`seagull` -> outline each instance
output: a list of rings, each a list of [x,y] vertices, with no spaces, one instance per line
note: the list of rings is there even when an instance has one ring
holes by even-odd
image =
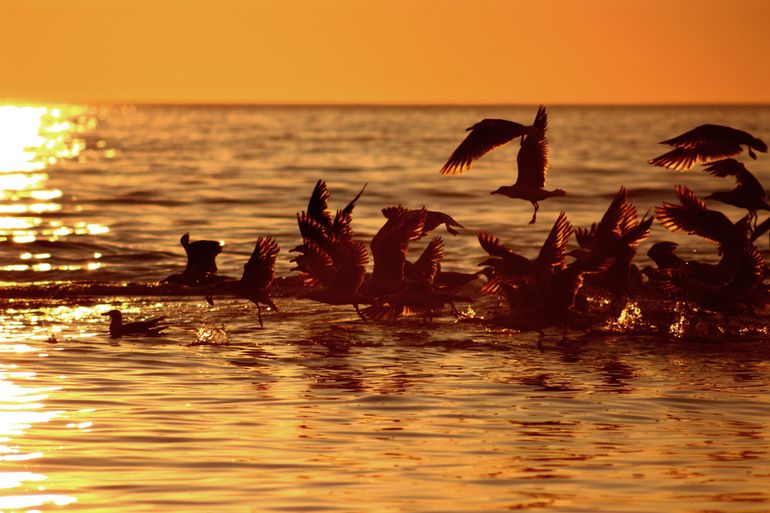
[[[753,174],[746,168],[744,164],[734,159],[730,158],[714,162],[705,167],[705,171],[715,176],[722,177],[733,176],[737,184],[736,188],[730,191],[721,191],[715,192],[705,197],[706,200],[711,199],[748,210],[756,228],[758,210],[770,210],[770,205],[766,191]]]
[[[751,231],[748,215],[734,223],[725,215],[717,210],[709,210],[704,201],[684,185],[677,185],[675,189],[680,205],[664,202],[661,206],[655,207],[655,218],[665,227],[671,231],[680,231],[699,236],[717,245],[722,258],[719,263],[710,267],[710,272],[698,271],[697,280],[719,283],[725,283],[732,279],[745,263],[755,258],[745,250],[746,245],[752,245],[749,236]],[[695,266],[688,264],[688,269],[695,269]],[[696,267],[703,268],[707,264],[700,264]]]
[[[191,287],[204,287],[209,288],[228,277],[218,275],[218,269],[216,263],[216,257],[222,252],[222,245],[219,241],[207,240],[201,240],[190,242],[190,234],[185,232],[180,239],[180,243],[185,250],[187,258],[186,266],[182,273],[173,274],[166,277],[162,282],[179,284]],[[206,301],[213,305],[212,295],[206,295]]]
[[[359,292],[366,275],[366,266],[368,262],[368,252],[363,242],[350,240],[340,241],[335,251],[337,257],[336,261],[318,245],[312,242],[307,242],[307,268],[310,275],[323,285],[321,288],[314,288],[300,295],[301,298],[334,305],[353,305],[360,318],[365,319],[359,308],[359,304],[372,304],[372,299]]]
[[[589,229],[576,228],[576,238],[581,249],[574,253],[578,255],[591,254],[594,261],[613,260],[608,268],[591,276],[589,282],[612,292],[615,296],[613,303],[617,306],[620,300],[642,286],[641,273],[633,263],[639,244],[649,236],[654,218],[645,216],[640,222],[636,207],[627,201],[626,189],[621,187],[598,224],[594,222]]]
[[[446,213],[435,211],[425,210],[425,222],[422,236],[428,235],[440,225],[444,224],[448,233],[456,236],[460,233],[452,227],[465,228],[459,223]],[[394,216],[402,210],[407,210],[411,212],[415,212],[420,210],[405,209],[403,206],[399,205],[394,207],[387,207],[382,210],[383,216],[389,219]]]
[[[306,260],[315,257],[307,247],[310,242],[317,244],[324,252],[329,253],[333,256],[333,250],[336,241],[353,239],[354,235],[351,227],[352,215],[356,203],[366,189],[366,183],[356,196],[342,209],[337,211],[334,217],[328,210],[328,201],[330,197],[326,183],[322,180],[318,180],[309,200],[307,210],[297,214],[297,219],[303,243],[290,251],[300,253],[290,261],[297,264],[293,270],[297,270],[303,273],[306,285],[316,285],[306,267]]]
[[[649,164],[685,172],[698,163],[710,163],[740,154],[743,150],[742,146],[746,146],[750,157],[756,159],[755,150],[763,153],[768,151],[767,143],[746,132],[722,125],[704,124],[673,138],[660,142],[675,147],[675,149],[648,161]]]
[[[467,129],[470,133],[451,155],[440,171],[442,175],[461,173],[464,169],[468,169],[474,161],[493,149],[521,136],[521,146],[517,156],[518,172],[517,180],[513,185],[500,187],[490,194],[501,194],[511,198],[516,198],[530,201],[535,209],[529,224],[535,224],[539,202],[553,196],[563,196],[567,193],[560,188],[550,191],[544,189],[546,176],[549,167],[548,142],[545,134],[548,128],[547,113],[544,106],[540,106],[532,126],[527,126],[511,121],[500,119],[485,119]]]
[[[424,228],[426,213],[425,209],[412,211],[404,209],[388,219],[371,240],[370,245],[374,262],[374,267],[371,275],[362,287],[362,293],[375,297],[398,292],[405,286],[405,264],[410,242],[419,239],[424,232]]]
[[[264,327],[261,314],[261,305],[266,305],[275,312],[279,310],[269,296],[269,288],[275,276],[275,265],[276,257],[279,252],[279,246],[273,238],[268,236],[259,236],[252,253],[244,267],[244,271],[240,280],[230,279],[215,285],[214,291],[233,294],[252,301],[256,306],[260,327]]]
[[[480,231],[476,232],[481,247],[491,256],[478,265],[486,267],[482,274],[491,275],[491,279],[482,288],[483,293],[498,293],[503,283],[514,287],[523,280],[533,282],[538,292],[543,290],[551,276],[559,269],[565,267],[566,247],[572,232],[572,227],[564,212],[561,212],[543,244],[536,258],[531,260],[524,256],[517,253],[491,233]]]
[[[123,319],[122,314],[119,310],[113,309],[101,315],[110,317],[110,323],[109,332],[111,338],[119,338],[124,335],[134,335],[157,336],[161,335],[163,330],[169,327],[161,323],[166,317],[158,317],[147,320],[123,324]]]

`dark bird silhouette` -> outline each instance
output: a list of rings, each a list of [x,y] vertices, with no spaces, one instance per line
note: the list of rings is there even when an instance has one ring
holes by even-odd
[[[359,308],[359,304],[372,304],[372,299],[359,292],[366,275],[366,267],[369,258],[365,243],[358,241],[344,240],[335,248],[336,260],[315,243],[309,242],[307,249],[309,273],[323,286],[319,288],[314,288],[301,294],[300,298],[309,299],[315,301],[333,305],[353,305],[359,316],[364,318]]]
[[[540,106],[532,126],[525,126],[511,121],[496,119],[485,119],[466,130],[471,132],[452,154],[441,170],[441,174],[456,174],[471,166],[471,163],[491,150],[521,136],[521,146],[517,155],[518,173],[517,180],[513,185],[500,187],[490,194],[501,194],[511,198],[523,199],[531,202],[534,208],[533,217],[528,224],[535,224],[540,201],[553,196],[564,196],[566,192],[558,188],[551,191],[544,189],[546,177],[549,166],[549,149],[546,134],[548,126],[546,107]]]
[[[589,255],[566,264],[566,247],[573,229],[563,211],[554,225],[537,259],[532,262],[533,272],[527,282],[503,281],[501,285],[510,306],[510,313],[492,318],[492,324],[527,331],[539,331],[539,346],[545,335],[544,330],[551,326],[563,326],[565,338],[567,328],[584,328],[596,321],[582,310],[577,301],[578,295],[583,285],[584,275],[601,271],[607,268],[611,260],[594,259]]]
[[[251,301],[256,305],[260,327],[264,327],[261,313],[261,305],[266,305],[275,312],[279,310],[269,296],[269,289],[275,276],[275,261],[280,248],[273,238],[268,236],[262,236],[257,239],[253,252],[244,267],[244,271],[240,280],[229,280],[218,284],[214,287],[217,292],[233,294]]]
[[[465,228],[459,223],[446,213],[435,211],[425,210],[425,221],[422,236],[426,236],[436,229],[439,225],[444,224],[448,233],[456,236],[460,233],[452,227]],[[385,207],[382,211],[383,216],[389,219],[403,210],[411,212],[418,212],[423,210],[405,209],[402,205],[391,207]]]
[[[675,147],[674,150],[652,159],[648,162],[653,165],[681,171],[690,170],[695,164],[713,162],[740,154],[743,150],[742,146],[746,146],[750,157],[756,159],[754,151],[767,152],[768,148],[765,142],[744,131],[721,125],[709,124],[704,124],[673,138],[660,142]]]
[[[498,293],[503,287],[510,306],[514,309],[524,305],[531,305],[534,300],[548,288],[551,279],[558,269],[562,269],[566,263],[566,249],[572,229],[565,213],[561,212],[554,224],[535,259],[531,260],[517,253],[507,245],[501,243],[498,238],[488,232],[478,231],[479,244],[491,257],[478,264],[486,267],[483,273],[490,278],[482,289],[482,293]]]
[[[681,205],[666,203],[656,208],[655,217],[669,230],[682,231],[699,236],[717,244],[722,257],[719,263],[708,267],[703,264],[676,268],[667,275],[657,276],[655,285],[665,292],[689,299],[706,308],[717,310],[726,310],[739,306],[751,309],[766,306],[768,299],[767,287],[762,285],[765,271],[765,262],[760,252],[750,241],[749,216],[745,217],[733,224],[722,212],[707,209],[705,202],[684,186],[676,186],[676,192]]]
[[[610,291],[615,297],[614,306],[618,306],[620,300],[642,289],[642,273],[633,263],[639,244],[648,237],[654,218],[648,216],[639,221],[636,207],[628,201],[625,188],[621,187],[598,224],[594,223],[587,229],[580,228],[576,229],[576,238],[581,250],[574,253],[584,259],[587,251],[593,261],[612,261],[605,270],[593,274],[588,278],[589,283]]]
[[[307,243],[314,243],[323,250],[323,252],[334,258],[335,254],[335,247],[339,242],[352,240],[354,236],[351,226],[353,210],[358,200],[364,192],[366,184],[361,190],[343,209],[337,211],[333,217],[328,209],[328,201],[330,197],[326,184],[323,180],[318,180],[309,200],[307,210],[297,214],[298,225],[304,243],[291,250],[300,254],[291,260],[297,266],[293,269],[302,272],[306,285],[311,286],[318,285],[317,277],[308,268],[308,261],[317,257],[317,251],[307,249]]]
[[[480,231],[477,233],[480,245],[491,256],[478,265],[486,267],[483,273],[490,278],[481,291],[485,293],[495,293],[499,291],[503,283],[513,287],[523,280],[534,281],[538,287],[543,287],[556,270],[565,266],[566,248],[572,228],[564,212],[561,212],[543,244],[536,258],[532,260],[515,252],[512,248],[500,242],[498,238],[487,232]]]
[[[742,163],[731,158],[714,162],[705,167],[705,171],[715,176],[722,177],[732,176],[737,184],[736,188],[730,191],[720,191],[712,193],[704,198],[707,200],[711,199],[748,210],[751,218],[756,226],[757,210],[770,210],[770,205],[766,191],[757,179]]]
[[[362,287],[362,292],[367,295],[376,297],[400,291],[405,285],[405,264],[410,242],[416,240],[423,235],[426,213],[425,209],[414,211],[403,209],[390,217],[375,235],[370,244],[374,262],[374,266],[372,274]]]
[[[140,321],[124,324],[122,314],[119,310],[114,309],[102,315],[110,317],[109,333],[111,338],[119,338],[125,335],[159,336],[163,330],[169,327],[162,323],[166,317],[158,317],[143,321]]]
[[[399,291],[379,297],[378,304],[366,309],[363,314],[369,318],[380,320],[384,318],[394,319],[402,315],[419,314],[426,320],[432,319],[436,312],[449,303],[453,313],[457,314],[457,310],[453,303],[458,301],[471,302],[468,298],[457,294],[457,290],[437,284],[440,267],[440,262],[444,255],[444,243],[440,236],[435,236],[425,248],[418,259],[413,263],[406,261],[404,286]]]
[[[207,240],[190,241],[189,233],[185,233],[180,239],[180,243],[185,250],[187,261],[185,269],[180,273],[170,275],[161,281],[192,287],[201,287],[207,289],[228,278],[217,274],[218,270],[216,263],[216,257],[222,252],[222,245],[219,241]],[[210,294],[206,294],[206,300],[213,305],[213,300]]]

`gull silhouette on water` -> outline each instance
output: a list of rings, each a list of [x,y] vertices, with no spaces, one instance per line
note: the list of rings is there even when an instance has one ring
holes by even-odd
[[[158,317],[147,320],[128,323],[124,324],[122,314],[119,310],[113,309],[102,315],[110,317],[109,333],[111,338],[119,338],[125,335],[159,336],[164,329],[169,327],[161,322],[166,318],[164,317]]]
[[[768,148],[765,142],[744,131],[738,130],[727,126],[711,124],[704,124],[673,138],[665,140],[660,143],[676,147],[675,149],[648,161],[649,164],[679,171],[685,171],[690,169],[697,163],[710,163],[740,154],[743,150],[743,146],[747,147],[749,155],[752,159],[757,159],[754,151],[767,152]]]
[[[233,294],[249,300],[256,304],[259,324],[263,328],[263,322],[261,314],[261,305],[266,305],[274,311],[279,311],[269,295],[269,289],[275,276],[275,261],[280,248],[273,238],[268,236],[262,236],[257,239],[253,252],[244,267],[244,271],[240,280],[229,279],[214,286],[214,291]]]
[[[567,193],[559,188],[549,191],[544,188],[549,164],[549,148],[546,133],[548,126],[547,113],[544,106],[540,106],[532,126],[527,126],[511,121],[500,119],[485,119],[467,129],[470,133],[451,155],[440,171],[442,175],[461,173],[465,169],[470,168],[473,161],[495,148],[521,137],[521,145],[517,156],[518,174],[516,182],[510,186],[501,186],[490,194],[501,194],[511,198],[523,199],[531,202],[534,208],[533,216],[529,223],[534,225],[539,207],[539,202],[553,196],[563,196]]]
[[[208,288],[227,278],[219,275],[216,263],[216,257],[222,252],[222,245],[219,241],[207,240],[201,240],[190,242],[190,233],[185,233],[180,239],[180,243],[185,250],[187,258],[186,266],[182,273],[170,275],[161,281],[193,287],[204,287]],[[212,295],[207,295],[206,300],[213,305]]]

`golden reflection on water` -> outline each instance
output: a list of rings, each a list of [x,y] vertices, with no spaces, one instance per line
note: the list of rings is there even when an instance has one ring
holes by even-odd
[[[44,403],[49,393],[58,390],[58,387],[33,387],[26,384],[35,379],[35,373],[22,371],[14,364],[0,364],[0,511],[12,511],[38,507],[49,503],[61,506],[73,503],[77,500],[69,495],[46,493],[45,483],[47,476],[27,470],[31,462],[44,457],[43,452],[25,450],[20,444],[26,432],[35,425],[49,422],[61,413],[57,411],[46,411]],[[16,346],[2,344],[2,352],[14,351]],[[21,352],[26,352],[26,348],[20,346]],[[14,489],[14,495],[5,493]]]
[[[39,241],[59,241],[71,236],[107,234],[109,227],[100,224],[81,221],[66,221],[55,218],[66,209],[63,199],[64,193],[60,190],[49,186],[49,172],[56,165],[68,160],[84,161],[86,146],[84,135],[96,127],[97,120],[86,108],[78,106],[30,106],[0,105],[0,204],[0,243],[27,244]],[[28,271],[45,272],[50,271],[93,270],[102,267],[101,262],[90,262],[83,265],[55,265],[47,262],[31,263],[15,261],[10,263],[0,262],[0,271],[21,272]],[[97,141],[98,150],[107,157],[110,150],[104,141]],[[37,259],[37,257],[24,257],[28,252],[22,252],[19,256],[21,260]],[[76,205],[73,210],[79,211],[80,207]]]

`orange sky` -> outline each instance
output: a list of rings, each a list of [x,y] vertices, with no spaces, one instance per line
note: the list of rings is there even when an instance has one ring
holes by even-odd
[[[770,103],[770,36],[770,0],[265,0],[0,0],[0,100],[321,103],[706,103],[717,102]]]

